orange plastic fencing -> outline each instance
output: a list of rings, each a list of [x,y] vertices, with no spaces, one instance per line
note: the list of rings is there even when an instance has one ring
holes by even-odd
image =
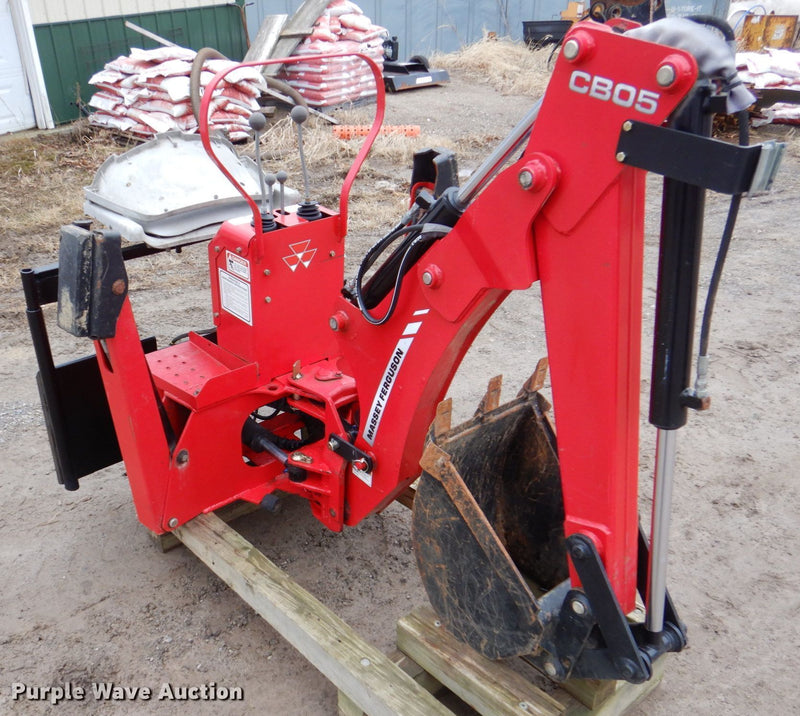
[[[332,132],[336,138],[346,140],[366,136],[370,129],[370,125],[336,125],[332,127]],[[418,137],[420,134],[420,125],[386,125],[380,128],[380,136],[395,136]]]

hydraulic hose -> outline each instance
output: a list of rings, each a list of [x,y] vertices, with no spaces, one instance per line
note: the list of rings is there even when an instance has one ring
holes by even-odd
[[[699,344],[695,385],[695,393],[700,397],[707,396],[708,356],[708,350],[712,317],[719,284],[731,241],[741,201],[742,195],[738,194],[732,197],[731,202],[710,281],[704,309],[699,340]],[[747,146],[749,142],[749,114],[747,110],[742,110],[737,115],[739,127],[739,146]]]
[[[197,53],[192,64],[190,75],[190,98],[192,109],[195,119],[199,122],[201,95],[201,75],[205,62],[212,59],[228,60],[228,58],[214,48],[206,47],[200,49]],[[287,83],[272,77],[266,76],[265,80],[269,88],[288,97],[297,105],[307,107],[306,101],[301,94]]]

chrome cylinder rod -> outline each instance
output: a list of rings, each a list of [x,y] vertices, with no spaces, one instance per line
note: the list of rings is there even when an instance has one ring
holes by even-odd
[[[665,608],[669,534],[676,448],[677,430],[658,429],[657,434],[656,463],[654,478],[654,487],[650,543],[650,555],[646,601],[646,616],[645,625],[647,630],[654,633],[663,632]]]
[[[508,159],[528,138],[543,103],[543,99],[539,99],[523,118],[474,172],[458,192],[457,201],[460,207],[465,208],[494,176]]]

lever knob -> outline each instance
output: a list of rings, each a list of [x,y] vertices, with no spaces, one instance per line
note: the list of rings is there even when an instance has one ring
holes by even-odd
[[[267,124],[267,120],[265,116],[262,112],[257,112],[252,113],[249,118],[248,122],[250,126],[255,132],[260,133],[266,128]]]
[[[291,110],[290,114],[291,118],[296,124],[301,125],[308,119],[309,113],[307,108],[301,105],[297,105]]]

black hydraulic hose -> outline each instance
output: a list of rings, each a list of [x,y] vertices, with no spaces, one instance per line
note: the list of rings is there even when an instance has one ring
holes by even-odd
[[[200,118],[201,92],[201,75],[205,62],[212,59],[228,60],[228,58],[214,48],[206,47],[198,51],[193,61],[190,74],[190,100],[194,116],[199,124]],[[288,96],[296,105],[307,106],[306,101],[301,94],[287,83],[266,75],[265,80],[269,88]]]
[[[395,309],[403,276],[403,271],[413,240],[404,251],[394,282],[394,289],[389,308],[382,318],[377,318],[369,312],[362,290],[363,276],[380,256],[394,241],[402,236],[416,232],[420,232],[423,228],[424,224],[411,224],[406,226],[401,226],[392,231],[370,248],[360,265],[354,283],[354,293],[359,309],[366,320],[373,325],[381,325],[389,320]]]
[[[738,194],[732,197],[731,202],[710,281],[704,309],[699,344],[699,361],[707,357],[711,323],[715,301],[724,265],[730,245],[741,201],[742,195]],[[747,110],[742,110],[737,115],[739,126],[739,146],[747,146],[749,142],[749,114]],[[700,366],[698,366],[698,379],[700,379]]]

